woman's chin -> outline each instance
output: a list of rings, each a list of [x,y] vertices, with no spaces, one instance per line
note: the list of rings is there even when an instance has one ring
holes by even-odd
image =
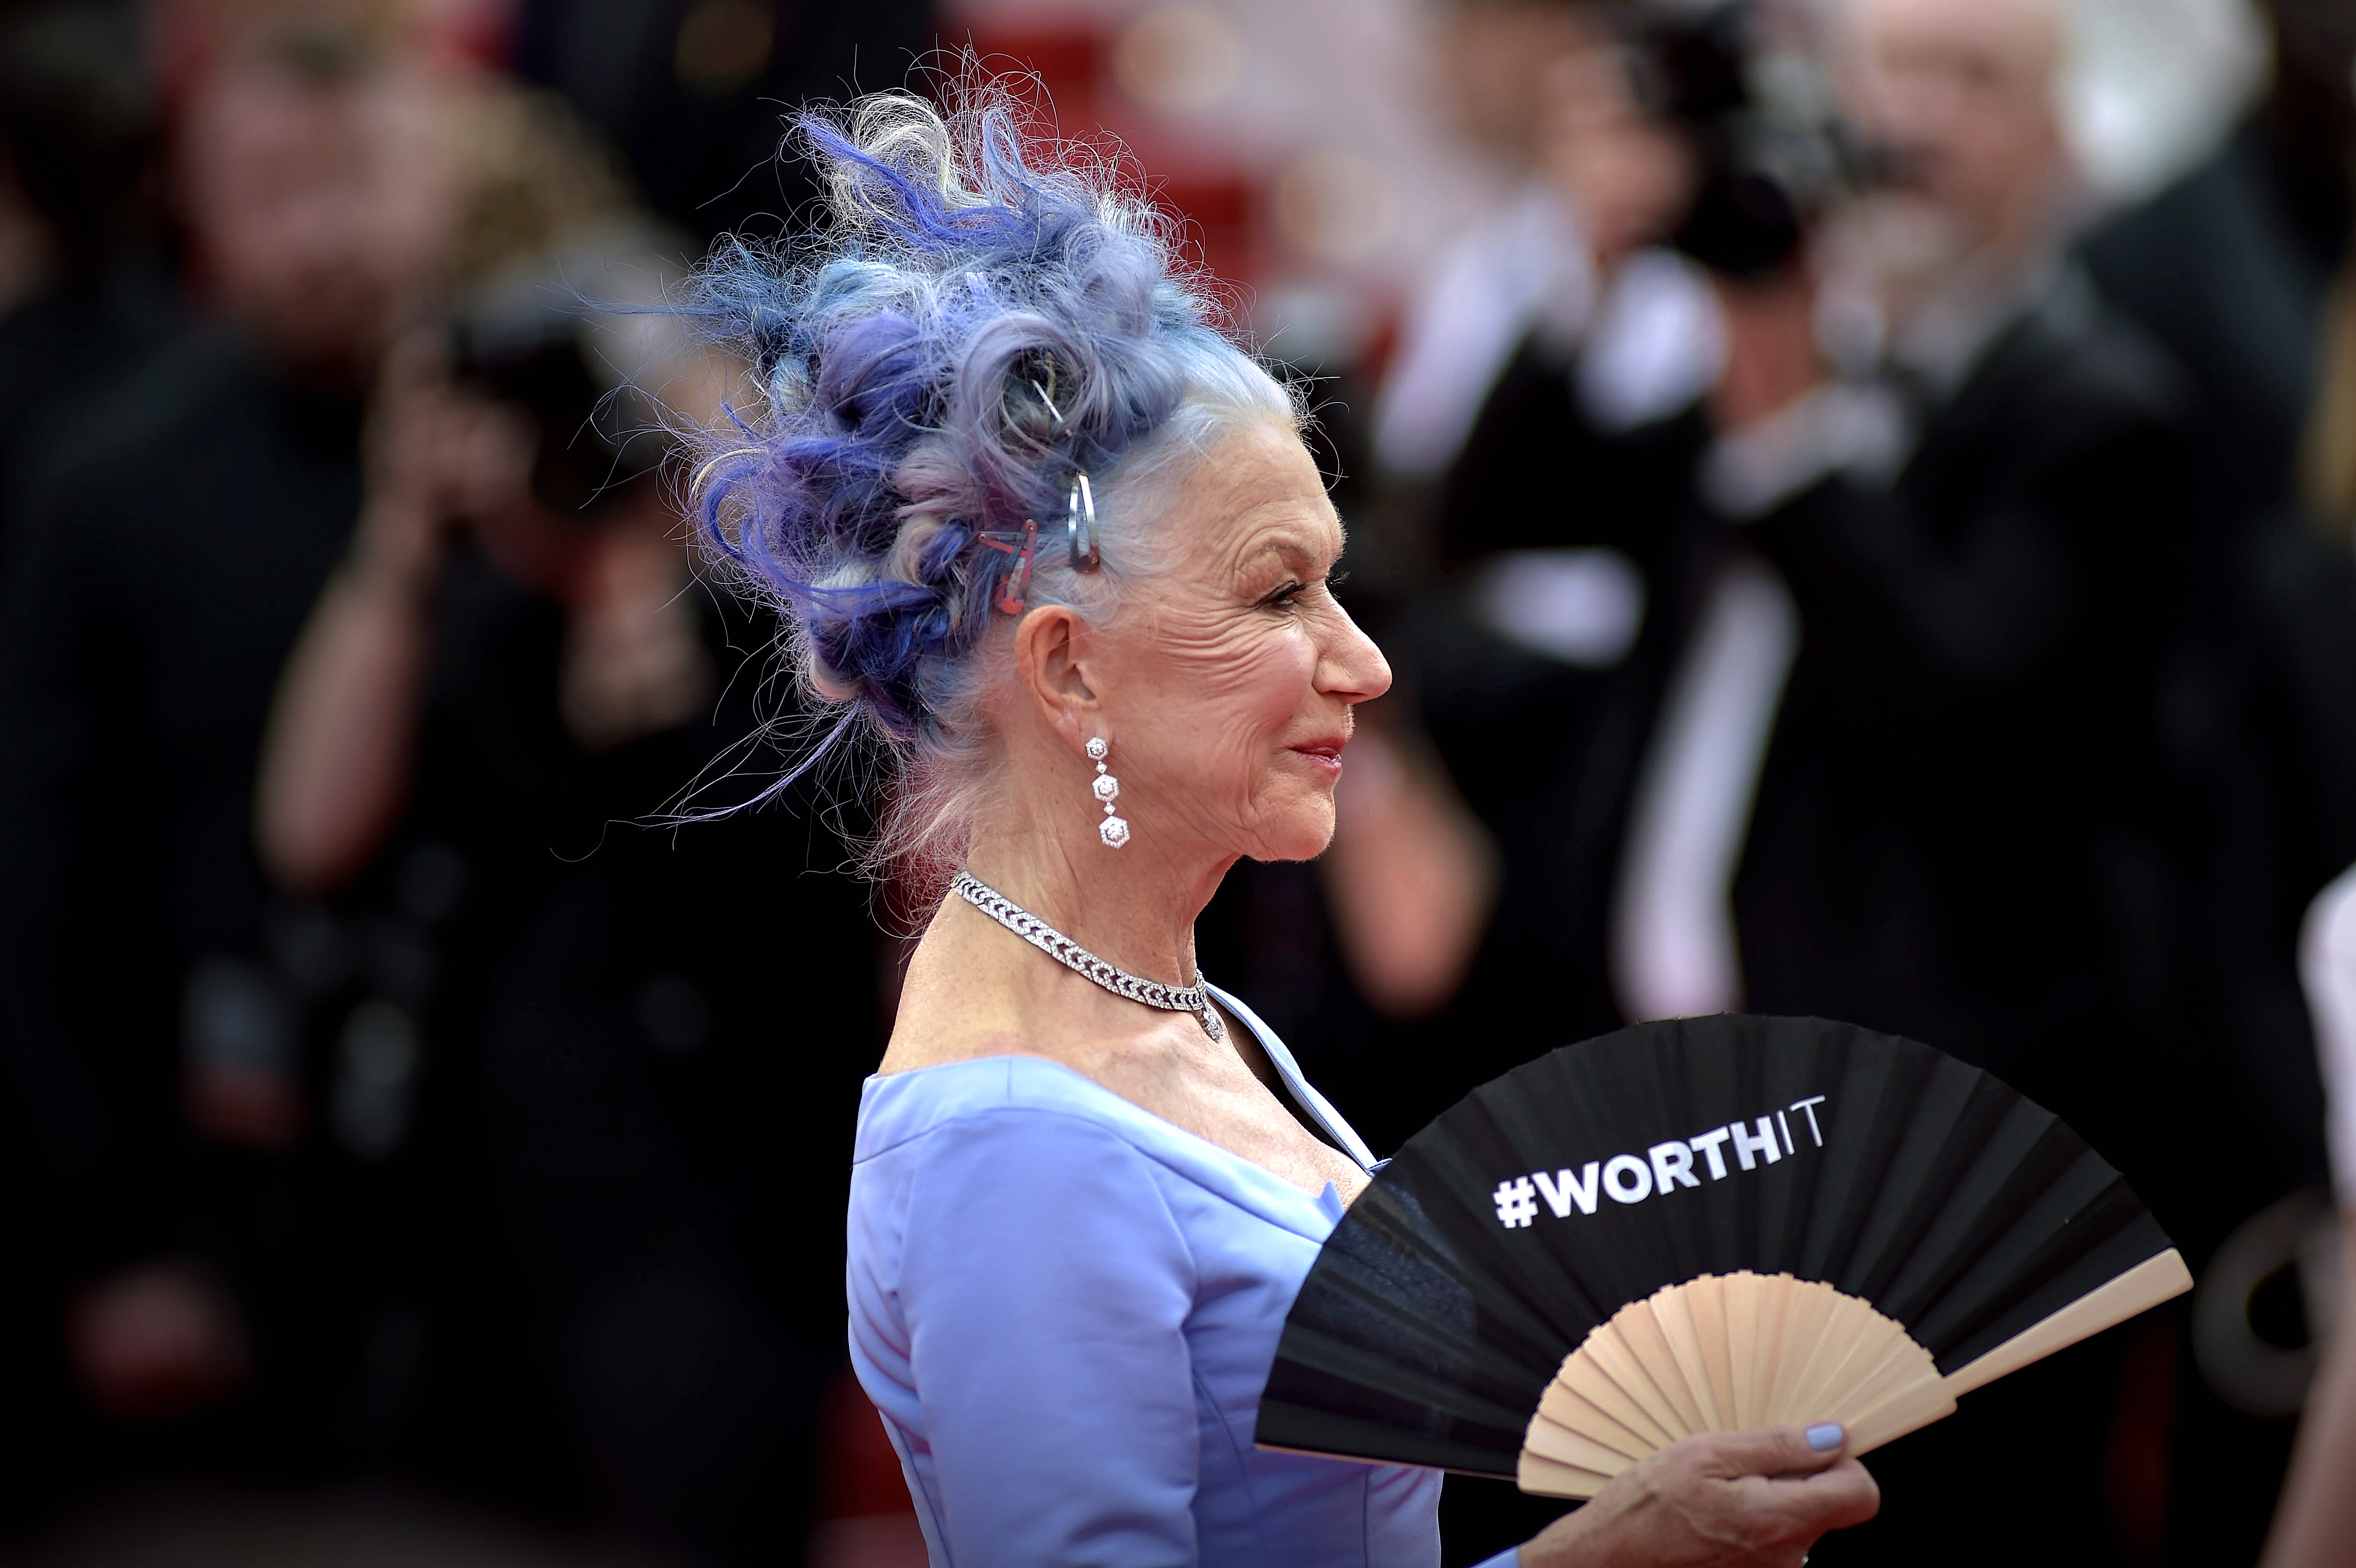
[[[1244,852],[1250,859],[1262,861],[1305,861],[1318,859],[1331,844],[1334,834],[1335,816],[1330,794],[1324,800],[1304,802],[1273,819],[1263,822],[1252,846]]]

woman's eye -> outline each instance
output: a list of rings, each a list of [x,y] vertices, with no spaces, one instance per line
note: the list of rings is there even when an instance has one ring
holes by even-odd
[[[1326,576],[1316,584],[1305,584],[1298,581],[1289,581],[1266,597],[1262,603],[1269,606],[1289,607],[1298,603],[1302,595],[1310,592],[1312,586],[1320,586],[1330,592],[1345,579],[1347,573],[1337,571]]]

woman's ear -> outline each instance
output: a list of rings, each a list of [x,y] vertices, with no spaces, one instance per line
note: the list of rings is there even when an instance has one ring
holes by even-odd
[[[1089,626],[1074,608],[1050,603],[1031,610],[1018,622],[1014,634],[1014,659],[1019,678],[1043,717],[1076,750],[1096,731],[1099,700],[1087,677],[1086,656]]]

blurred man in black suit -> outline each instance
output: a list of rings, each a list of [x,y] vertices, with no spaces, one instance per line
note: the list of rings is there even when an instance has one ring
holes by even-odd
[[[1697,625],[1658,731],[1620,890],[1622,995],[1641,1012],[1740,1003],[1760,1012],[1830,1015],[1919,1038],[1990,1069],[2064,1117],[2119,1166],[2196,1256],[2216,1242],[2217,1163],[2194,1177],[2179,1152],[2191,1128],[2245,1151],[2253,1130],[2194,1091],[2197,914],[2189,852],[2201,832],[2200,804],[2171,767],[2158,710],[2186,553],[2200,517],[2182,376],[2062,258],[2072,183],[2052,97],[2065,41],[2059,12],[2040,0],[1855,0],[1846,44],[1853,114],[1903,178],[1852,205],[1824,240],[1822,281],[1724,290],[1730,348],[1698,489],[1734,530],[1736,559]],[[2117,1561],[2123,1340],[2115,1335],[2057,1359],[1879,1460],[1890,1499],[1883,1521],[1833,1549],[1875,1562]],[[2039,1434],[2035,1475],[2000,1479],[1985,1463],[2008,1423]],[[1691,866],[1695,840],[1741,846],[1705,880]],[[2002,1509],[1957,1509],[1957,1494],[2002,1484]],[[2221,1183],[2263,1189],[2279,1178],[2262,1159]],[[1723,715],[1765,698],[1772,723],[1748,727]],[[1739,834],[1689,808],[1697,800],[1749,820]],[[1714,915],[1727,922],[1720,941],[1673,940]]]
[[[1549,364],[1534,340],[1493,395],[1447,487],[1443,528],[1477,616],[1492,593],[1483,551],[1612,546],[1640,568],[1642,613],[1631,642],[1565,701],[1566,675],[1455,633],[1419,651],[1430,731],[1477,815],[1505,847],[1497,911],[1451,1024],[1480,1044],[1443,1068],[1486,1077],[1519,1055],[1600,1029],[1596,1002],[1639,1019],[1729,1009],[1834,1016],[1915,1037],[1989,1068],[2060,1113],[2126,1171],[2198,1264],[2238,1219],[2297,1185],[2320,1155],[2311,1052],[2277,1051],[2240,1024],[2255,947],[2290,948],[2264,920],[2222,944],[2215,874],[2252,817],[2188,763],[2187,733],[2241,734],[2203,717],[2179,665],[2206,525],[2191,386],[2169,355],[2110,307],[2067,251],[2084,203],[2054,109],[2065,17],[2049,0],[1849,0],[1833,53],[1849,119],[1877,155],[1870,188],[1829,214],[1794,264],[1718,276],[1718,376],[1698,406],[1612,431],[1592,417],[1598,343]],[[1872,1562],[2120,1562],[2125,1540],[2201,1562],[2254,1556],[2283,1448],[2204,1398],[2167,1317],[2138,1328],[2132,1377],[2123,1334],[2060,1358],[1874,1461],[1889,1481],[1881,1520],[1823,1550]],[[1981,1467],[2027,1431],[2040,1444],[2032,1475]],[[2166,1497],[2173,1419],[2177,1466],[2215,1483]],[[2180,1157],[2193,1126],[2216,1157]],[[1976,1488],[2004,1506],[1957,1509]]]

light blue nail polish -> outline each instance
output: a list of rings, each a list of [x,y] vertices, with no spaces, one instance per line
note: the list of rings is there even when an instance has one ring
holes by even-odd
[[[1813,1449],[1818,1452],[1827,1452],[1840,1445],[1843,1440],[1843,1429],[1840,1424],[1828,1423],[1809,1427],[1805,1434],[1806,1439]]]

